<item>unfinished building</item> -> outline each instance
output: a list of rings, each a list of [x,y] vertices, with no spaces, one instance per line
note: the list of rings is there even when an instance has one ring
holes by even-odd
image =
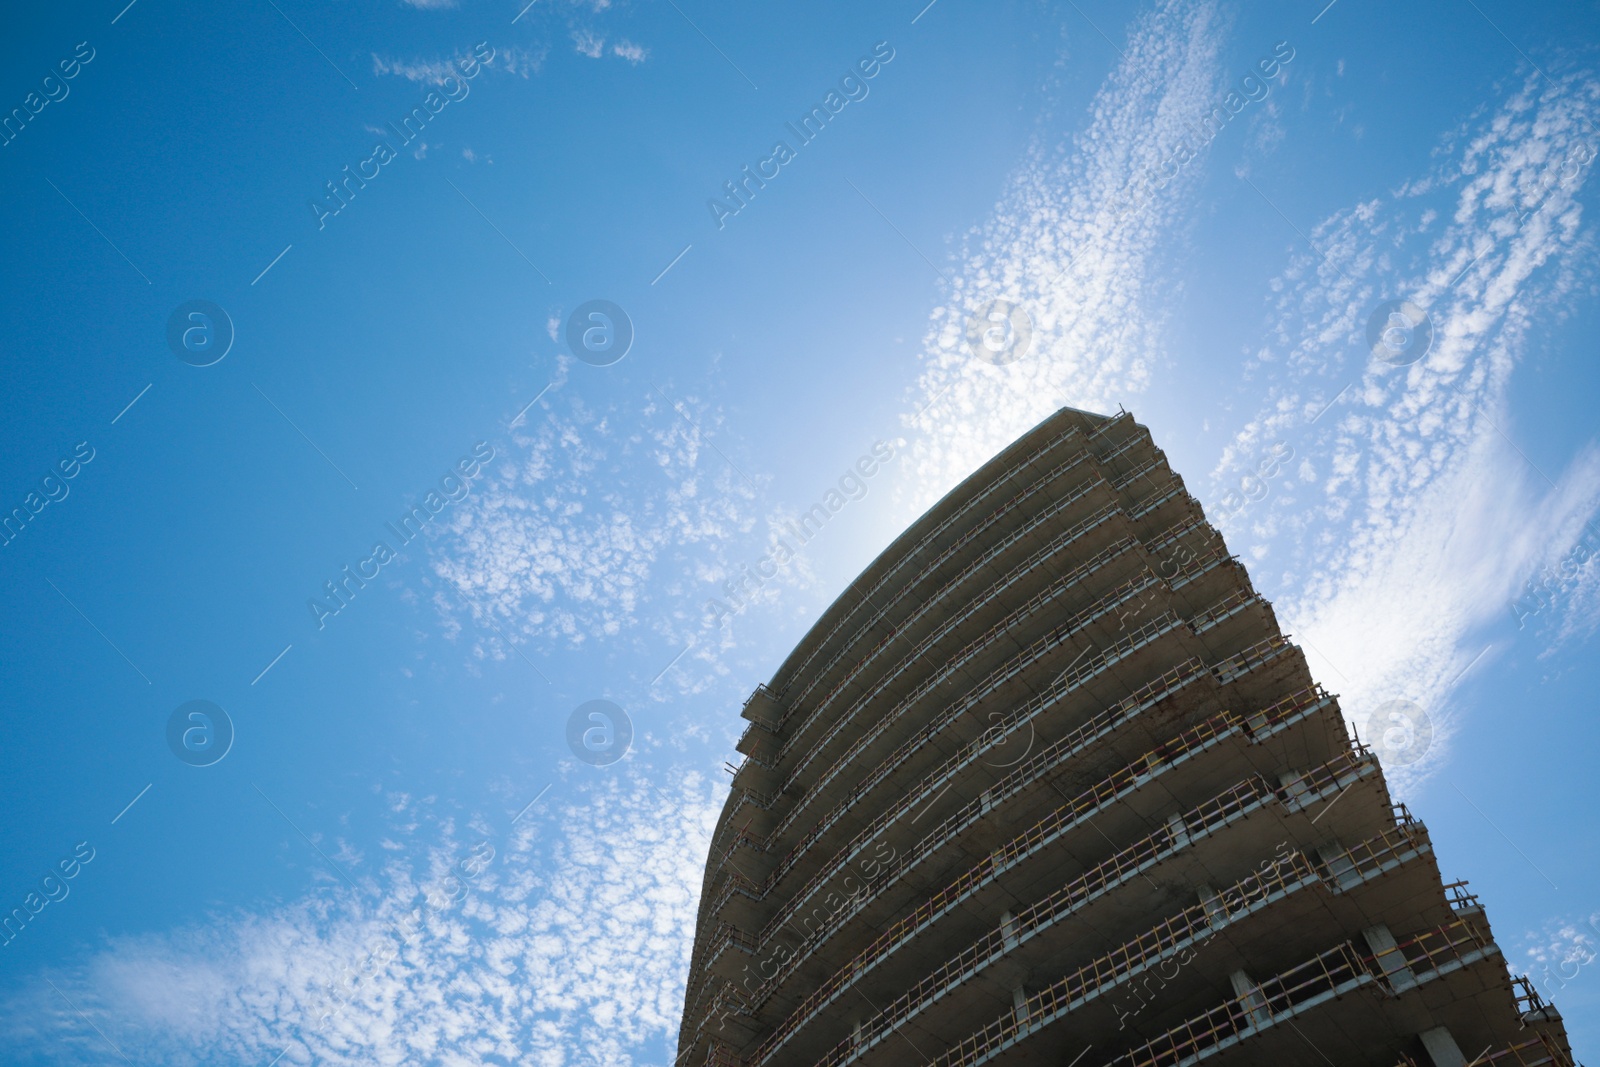
[[[1303,657],[1140,424],[1063,408],[964,481],[885,550],[824,614],[774,676],[746,702],[742,754],[707,860],[677,1063],[749,1067],[1048,1064],[1066,1067],[1329,1064],[1345,1067],[1499,1067],[1573,1063],[1560,1016],[1525,980],[1511,977],[1482,908],[1465,884],[1441,879],[1424,824],[1392,799],[1375,755],[1347,730],[1336,699],[1313,681]]]

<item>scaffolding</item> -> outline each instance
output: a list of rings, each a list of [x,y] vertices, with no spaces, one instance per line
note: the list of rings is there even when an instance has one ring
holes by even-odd
[[[1534,1038],[1492,1052],[1486,1051],[1467,1063],[1465,1067],[1575,1067],[1574,1062],[1555,1040],[1544,1034],[1538,1034]],[[1410,1055],[1402,1053],[1394,1067],[1431,1067],[1431,1063],[1424,1065]]]
[[[1474,919],[1463,919],[1416,935],[1378,953],[1363,953],[1350,940],[1266,981],[1112,1061],[1107,1067],[1171,1067],[1231,1039],[1244,1039],[1331,998],[1371,983],[1394,997],[1436,977],[1447,964],[1466,965],[1486,956],[1495,947],[1487,932]],[[939,1067],[968,1067],[981,1061],[977,1058],[935,1060]],[[1402,988],[1392,978],[1395,971],[1409,971],[1415,980]]]
[[[1021,1033],[1015,1024],[1025,1019],[1030,1030],[1039,1030],[1081,1003],[1115,989],[1233,923],[1306,886],[1321,886],[1331,893],[1349,890],[1352,870],[1363,880],[1385,872],[1391,865],[1420,854],[1428,846],[1424,829],[1410,821],[1356,845],[1344,854],[1353,868],[1336,871],[1296,849],[1274,861],[1269,869],[1252,874],[1219,892],[1216,901],[1201,901],[1166,919],[1135,939],[1097,957],[1026,1000],[1013,1011],[968,1039],[974,1052]],[[1056,915],[1036,908],[1028,909],[928,975],[818,1062],[815,1067],[841,1067],[858,1057],[873,1042],[886,1038],[894,1029],[930,1006],[956,981],[966,980],[1046,928]]]
[[[1005,484],[1004,479],[996,480],[924,534],[900,556],[834,625],[817,643],[812,652],[793,673],[792,677],[810,677],[810,681],[786,707],[780,725],[787,725],[789,719],[803,708],[812,688],[828,676],[846,651],[855,645],[860,636],[877,624],[902,596],[909,594],[932,569],[958,553],[968,543],[978,538],[995,523],[1049,485],[1053,480],[1094,455],[1089,450],[1084,448],[1035,479],[1028,487],[1005,500],[908,580],[901,582],[891,598],[870,618],[859,626],[835,651],[833,659],[821,669],[811,674],[812,662],[849,623],[861,605],[873,605],[873,594],[881,593],[903,566],[911,562],[925,546],[933,544],[940,535],[963,521],[983,504],[987,497]],[[1033,449],[1024,465],[1081,436],[1075,426]],[[779,696],[787,696],[787,685]]]
[[[1015,544],[1036,534],[1039,528],[1054,519],[1061,513],[1074,508],[1101,483],[1091,482],[1083,488],[1056,502],[1002,539],[927,597],[908,617],[883,637],[819,700],[811,717],[821,715],[836,696],[904,632],[911,629],[928,613],[946,609],[948,596],[990,566]],[[1057,534],[1044,546],[1028,556],[990,588],[1002,588],[1064,550],[1081,538],[1120,514],[1122,510],[1113,503],[1103,506],[1076,524]],[[766,727],[775,734],[778,728],[776,724]],[[805,732],[803,727],[796,731],[796,737]]]
[[[873,938],[850,962],[810,996],[812,1005],[832,996],[838,984],[868,968],[871,963],[956,906],[1111,801],[1134,791],[1148,779],[1227,738],[1246,735],[1245,721],[1233,712],[1220,712],[1109,774],[994,851]],[[1369,749],[1357,744],[1300,779],[1294,792],[1258,780],[1246,781],[1183,817],[1184,832],[1190,841],[1267,798],[1304,805],[1315,795],[1346,784],[1377,765]],[[919,859],[941,849],[959,828],[977,821],[994,807],[985,796],[969,802],[930,831],[900,866],[869,885],[847,915],[801,939],[784,962],[744,1001],[757,1007],[821,944]],[[1307,717],[1329,705],[1323,690],[1314,686],[1250,716],[1258,734]],[[1108,878],[1107,870],[1122,870],[1160,852],[1163,834],[1169,847],[1171,830],[1164,830],[1113,857],[1068,885],[1069,894],[1077,885],[1087,894],[1091,878]],[[795,1027],[781,1027],[769,1041],[776,1041]]]
[[[1062,806],[1024,835],[991,855],[868,946],[880,945],[900,926],[916,926],[947,909],[946,901],[957,901],[996,877],[1025,854],[1043,847],[1070,824],[1141,785],[1141,779],[1231,736],[1262,737],[1331,706],[1331,697],[1314,684],[1245,719],[1225,710],[1148,752]],[[1022,765],[985,794],[934,826],[899,866],[881,872],[876,884],[869,881],[848,912],[799,940],[797,950],[751,993],[726,984],[715,996],[706,1019],[727,1008],[746,1015],[765,1000],[809,954],[919,858],[935,852],[966,825],[975,824],[1024,784],[1073,756],[1099,737],[1089,736],[1076,747]],[[754,938],[725,920],[717,924],[706,954],[707,977],[716,960],[735,946],[755,957],[794,917],[794,910],[786,909],[774,916]],[[1233,657],[1213,673],[1226,673],[1233,679],[1246,664],[1263,661],[1284,645],[1280,637]],[[1371,752],[1358,744],[1323,768],[1358,769],[1371,764]],[[740,889],[758,897],[767,890],[735,871],[722,896]],[[1151,682],[1150,686],[1174,685],[1179,679],[1169,673]],[[1044,829],[1054,819],[1053,830]]]
[[[1084,612],[1062,623],[995,668],[978,688],[970,692],[948,711],[943,721],[954,721],[994,693],[999,687],[1113,609],[1131,594],[1130,589],[1148,587],[1151,583],[1145,576],[1127,581]],[[1173,631],[1202,629],[1260,600],[1256,594],[1233,591],[1187,622],[1167,611],[1117,641],[1061,679],[1064,689],[1069,691]],[[820,792],[820,786],[848,766],[856,753],[864,749],[897,725],[900,717],[958,665],[960,661],[930,679],[890,710],[833,765],[822,780],[808,792],[808,796]],[[713,909],[713,915],[732,893],[741,889],[760,900],[791,868],[820,830],[786,852],[772,873],[757,884],[741,876],[721,890]],[[803,806],[803,801],[775,832],[764,839],[740,830],[719,856],[725,860],[741,843],[761,852]],[[972,644],[990,643],[1004,634],[1004,625],[996,627]],[[1194,560],[1190,568],[1215,566],[1223,557]],[[862,794],[860,788],[842,802],[849,803]]]
[[[1144,429],[1125,415],[1103,422],[1063,409],[949,494],[867,568],[746,706],[732,791],[713,834],[690,966],[679,1062],[728,1067],[882,1067],[917,1053],[946,1067],[1064,1061],[1088,1042],[1119,1067],[1174,1067],[1204,1059],[1273,1061],[1296,1043],[1289,1022],[1331,1035],[1359,1017],[1347,1058],[1400,1064],[1443,1042],[1442,1022],[1461,1049],[1486,1049],[1470,1067],[1571,1066],[1558,1013],[1524,982],[1507,987],[1481,905],[1465,884],[1440,880],[1425,829],[1390,798],[1375,756],[1352,735],[1244,570]],[[1273,859],[1258,855],[1284,835]]]
[[[795,822],[812,797],[816,796],[925,695],[964,667],[965,662],[983,648],[1002,638],[1015,620],[1033,612],[1040,605],[1139,543],[1131,538],[1118,543],[1094,559],[1077,568],[1002,620],[951,658],[949,665],[892,707],[810,787],[772,833],[771,840],[779,837]],[[997,684],[992,679],[1010,664],[1020,660],[1033,661],[1060,644],[1048,639],[1054,634],[1077,636],[1140,592],[1155,586],[1160,580],[1148,570],[1103,595],[1090,608],[1069,619],[984,679],[983,683],[929,724],[918,737],[930,728],[941,729],[955,722],[993,692]],[[851,790],[837,806],[789,850],[778,871],[785,871],[855,798],[863,795],[895,769],[892,756],[907,750],[903,744],[859,785]],[[852,708],[849,715],[866,706],[872,696],[896,677],[891,675]],[[910,656],[897,667],[897,672],[911,666]],[[804,767],[803,762],[789,779],[791,783]]]

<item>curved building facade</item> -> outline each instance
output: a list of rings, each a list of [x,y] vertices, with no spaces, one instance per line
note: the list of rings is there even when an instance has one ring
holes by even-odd
[[[977,471],[907,530],[843,593],[742,711],[750,723],[708,859],[676,1062],[751,1067],[1025,1064],[1143,1067],[1196,1063],[1476,1067],[1572,1063],[1560,1016],[1508,970],[1481,906],[1465,884],[1441,879],[1425,826],[1392,800],[1376,757],[1348,732],[1336,700],[1313,681],[1302,656],[1144,429],[1126,414],[1108,418],[1063,408]]]

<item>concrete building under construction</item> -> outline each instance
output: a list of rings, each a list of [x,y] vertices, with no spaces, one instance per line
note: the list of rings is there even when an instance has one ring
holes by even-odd
[[[676,1062],[751,1067],[1021,1064],[1135,1067],[1182,1064],[1491,1067],[1573,1063],[1560,1015],[1508,969],[1480,904],[1464,883],[1441,879],[1425,826],[1392,798],[1375,755],[1347,730],[1336,699],[1313,681],[1303,657],[1143,427],[1126,414],[1108,418],[1063,408],[964,481],[885,550],[824,614],[775,675],[744,706],[743,755],[709,853]]]

